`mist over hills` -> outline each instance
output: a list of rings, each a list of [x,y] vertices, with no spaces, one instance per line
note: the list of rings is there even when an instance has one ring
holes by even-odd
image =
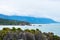
[[[2,18],[3,19],[14,20],[19,21],[23,21],[28,22],[34,24],[47,24],[54,23],[58,23],[52,19],[48,18],[39,18],[27,16],[11,16],[0,14],[0,20]]]

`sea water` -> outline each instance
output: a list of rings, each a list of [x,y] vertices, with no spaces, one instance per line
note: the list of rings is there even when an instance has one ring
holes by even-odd
[[[7,27],[10,28],[15,27],[16,28],[20,28],[24,30],[25,29],[38,29],[42,31],[43,32],[52,32],[56,35],[60,36],[60,24],[33,24],[30,26],[26,26],[28,25],[23,26],[17,25],[0,25],[0,30],[3,28]]]

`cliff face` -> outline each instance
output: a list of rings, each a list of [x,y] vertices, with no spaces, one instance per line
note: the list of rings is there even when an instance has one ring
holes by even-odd
[[[60,38],[57,38],[57,39],[53,37],[54,36],[50,33],[51,34],[45,33],[44,34],[40,32],[37,34],[33,34],[29,32],[21,32],[17,34],[16,32],[14,33],[7,33],[3,38],[3,40],[60,40]]]
[[[27,32],[20,32],[19,34],[13,33],[7,33],[6,36],[4,36],[3,40],[47,40],[49,39],[45,37],[47,36],[43,36],[42,33],[40,33],[37,35],[38,34],[34,34]]]
[[[34,30],[34,29],[29,30],[29,29],[22,30],[21,28],[17,28],[17,30],[14,26],[12,29],[8,28],[3,28],[3,30],[0,30],[0,40],[60,40],[60,37],[56,35],[53,35],[55,34],[51,32],[45,33],[46,32],[42,33],[39,29]]]

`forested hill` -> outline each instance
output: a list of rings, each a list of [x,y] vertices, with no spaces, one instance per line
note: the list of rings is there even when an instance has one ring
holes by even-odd
[[[24,21],[20,21],[12,20],[0,18],[0,25],[29,25],[30,23]]]
[[[53,19],[42,17],[44,18],[38,17],[40,18],[36,17],[27,16],[23,16],[13,15],[11,16],[0,14],[0,18],[12,20],[23,21],[28,22],[32,24],[45,24],[56,23],[60,23],[58,22]]]

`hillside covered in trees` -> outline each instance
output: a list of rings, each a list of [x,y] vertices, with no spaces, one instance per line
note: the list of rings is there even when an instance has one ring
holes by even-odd
[[[32,24],[45,24],[56,23],[60,23],[60,22],[58,22],[53,19],[42,17],[35,17],[27,16],[23,16],[13,15],[11,16],[0,14],[0,18],[12,20],[23,21],[28,22]]]
[[[1,30],[0,31],[0,40],[60,40],[60,37],[56,35],[53,35],[55,34],[51,32],[45,33],[46,32],[42,33],[39,29],[33,30],[35,29],[29,29],[31,30],[27,29],[23,30],[21,28],[17,28],[17,30],[14,26],[12,29],[8,28],[4,28]]]
[[[18,21],[14,20],[4,19],[0,18],[0,25],[30,25],[30,23],[23,21]]]

